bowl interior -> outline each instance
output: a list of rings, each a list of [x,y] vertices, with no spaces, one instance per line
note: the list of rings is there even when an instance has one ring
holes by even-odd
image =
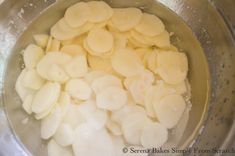
[[[132,1],[120,0],[107,0],[106,2],[113,7],[138,7],[145,11],[156,15],[160,17],[166,25],[166,29],[170,32],[176,33],[172,39],[173,44],[178,47],[187,54],[189,61],[189,81],[191,85],[192,100],[192,110],[191,108],[189,119],[186,130],[181,140],[180,144],[181,148],[187,146],[190,142],[195,137],[204,117],[207,106],[209,90],[209,78],[208,67],[204,53],[197,39],[189,28],[177,14],[160,4],[154,1],[146,1],[136,0]],[[28,44],[33,42],[32,35],[39,33],[49,33],[49,28],[58,20],[62,17],[66,8],[76,2],[76,0],[69,0],[65,1],[60,1],[45,11],[34,20],[23,33],[18,40],[13,50],[9,59],[7,69],[5,74],[4,87],[5,92],[4,97],[4,106],[13,130],[21,143],[34,155],[46,155],[46,142],[40,139],[40,123],[31,117],[29,119],[28,124],[22,124],[22,120],[29,116],[21,109],[21,102],[16,92],[14,87],[17,77],[21,71],[23,63],[21,54],[21,50],[25,48]]]

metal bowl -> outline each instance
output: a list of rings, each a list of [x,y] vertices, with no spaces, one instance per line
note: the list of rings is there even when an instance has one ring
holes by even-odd
[[[166,25],[166,29],[175,33],[172,42],[185,52],[189,59],[189,80],[192,86],[192,108],[186,130],[177,147],[194,149],[211,150],[215,148],[225,149],[229,147],[235,146],[230,144],[234,138],[235,126],[234,120],[235,86],[235,47],[233,30],[232,19],[235,19],[235,12],[232,10],[235,5],[235,1],[224,0],[222,4],[220,1],[176,0],[160,0],[156,1],[152,0],[134,0],[130,1],[122,0],[107,0],[105,1],[113,7],[138,7],[147,12],[158,15],[162,19]],[[14,84],[23,64],[21,57],[21,50],[28,44],[32,42],[32,35],[38,33],[49,32],[49,27],[53,25],[58,19],[62,17],[64,12],[67,7],[78,1],[76,0],[46,0],[42,1],[26,0],[5,0],[0,6],[0,89],[0,155],[6,156],[10,155],[12,156],[29,155],[42,156],[47,155],[46,148],[46,142],[40,139],[40,123],[31,117],[28,119],[26,114],[21,107],[21,102],[14,89]],[[184,155],[191,155],[196,154],[200,151],[189,151]],[[215,153],[207,151],[206,155],[214,155]],[[22,124],[27,120],[28,124]]]

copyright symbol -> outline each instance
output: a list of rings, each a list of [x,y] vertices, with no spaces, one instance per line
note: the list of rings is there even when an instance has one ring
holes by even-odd
[[[128,148],[124,147],[123,149],[123,153],[127,153],[128,152]]]

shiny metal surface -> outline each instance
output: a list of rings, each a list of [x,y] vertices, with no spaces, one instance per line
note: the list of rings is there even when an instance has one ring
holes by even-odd
[[[216,147],[221,147],[225,148],[230,146],[234,138],[235,126],[234,114],[235,92],[235,49],[234,36],[232,33],[235,22],[232,21],[235,14],[232,8],[235,8],[235,1],[229,0],[224,0],[222,4],[220,0],[213,0],[209,1],[203,0],[158,0],[158,2],[151,0],[138,0],[132,1],[118,0],[106,1],[113,6],[137,6],[149,12],[154,13],[161,17],[167,24],[168,29],[175,32],[179,38],[174,38],[174,43],[181,47],[186,52],[191,62],[192,71],[190,73],[190,79],[192,83],[193,107],[190,117],[190,121],[181,144],[185,143],[189,146],[197,147],[203,149],[208,149]],[[33,118],[29,118],[29,123],[25,125],[21,122],[28,117],[20,107],[20,102],[14,90],[14,84],[17,76],[21,69],[20,50],[32,41],[32,34],[40,32],[48,31],[48,26],[52,25],[62,14],[64,9],[77,0],[57,0],[58,7],[52,7],[51,12],[47,11],[40,16],[39,13],[53,4],[55,4],[55,0],[46,0],[42,1],[34,0],[5,0],[0,6],[0,89],[0,155],[3,156],[23,156],[30,155],[41,156],[46,155],[45,144],[39,137],[39,125]],[[39,18],[30,25],[31,21],[39,16]],[[176,14],[183,19],[187,26],[176,15]],[[209,76],[207,72],[207,62],[209,67]],[[22,34],[27,27],[27,32]],[[205,118],[203,115],[206,109]],[[166,10],[168,8],[174,12]],[[206,105],[208,101],[209,109]],[[195,129],[198,125],[200,129]],[[204,58],[203,50],[206,56]],[[210,87],[210,92],[207,91]],[[190,136],[194,137],[191,140]]]

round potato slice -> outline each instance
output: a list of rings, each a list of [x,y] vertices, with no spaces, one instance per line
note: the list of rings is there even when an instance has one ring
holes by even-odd
[[[149,120],[145,114],[141,113],[134,113],[127,115],[127,117],[123,120],[122,125],[122,129],[124,137],[127,143],[134,145],[140,145],[140,140],[143,129],[146,123],[150,121]]]
[[[112,25],[120,31],[127,31],[131,29],[137,25],[139,23],[142,16],[142,13],[140,9],[134,8],[117,8],[119,9],[114,9],[114,12],[112,18],[111,16],[111,21]]]
[[[45,81],[44,82],[44,78],[43,80],[36,71],[35,69],[30,69],[32,70],[27,70],[27,72],[25,74],[22,82],[24,86],[30,89],[37,90],[41,88]]]
[[[127,103],[127,95],[126,91],[119,87],[107,87],[109,88],[105,88],[104,90],[97,94],[96,101],[97,99],[97,107],[102,109],[113,110],[117,110],[119,109]]]
[[[132,76],[135,75],[140,72],[140,68],[141,70],[143,66],[141,61],[137,54],[132,50],[130,49],[119,49],[114,52],[114,54],[111,59],[112,66],[115,71],[120,74],[126,77]]]
[[[89,20],[90,22],[99,23],[97,22],[102,22],[107,20],[113,15],[113,11],[111,7],[104,2],[102,1],[90,1],[92,2],[87,2],[88,5],[90,9],[91,13]]]
[[[164,31],[158,35],[157,35],[153,37],[144,36],[144,40],[150,44],[156,45],[157,47],[162,48],[169,47],[170,45],[170,36],[169,34],[166,30]]]
[[[65,147],[63,146],[68,146],[72,144],[74,139],[74,131],[70,125],[63,123],[58,127],[58,128],[53,138],[55,139],[55,140],[59,145]]]
[[[37,63],[43,58],[44,54],[44,52],[42,48],[35,45],[33,44],[29,44],[31,45],[28,45],[24,51],[23,56],[24,63],[26,67],[26,68],[31,69],[35,67],[36,67]]]
[[[48,116],[41,121],[41,138],[46,139],[48,139],[55,134],[60,124],[62,117],[61,109],[60,107],[56,107]]]
[[[72,79],[70,80],[66,83],[65,90],[67,92],[74,98],[78,99],[79,100],[86,100],[90,98],[92,93],[92,91],[90,87],[84,80],[80,79]]]
[[[143,13],[143,15],[139,23],[135,28],[136,31],[144,35],[152,37],[158,35],[164,31],[165,29],[165,27],[161,20],[157,17],[157,16],[145,13]]]
[[[79,55],[75,57],[70,61],[72,62],[70,62],[64,66],[65,71],[67,72],[69,76],[73,78],[77,78],[85,76],[88,71],[88,67],[87,60],[85,55]]]
[[[87,118],[87,124],[89,124],[90,125],[92,129],[96,130],[100,130],[100,129],[104,128],[105,125],[107,121],[108,116],[106,111],[99,109],[98,109],[94,111],[92,115]]]
[[[164,81],[170,84],[176,84],[180,83],[185,80],[188,70],[188,63],[187,56],[183,53],[168,51],[164,51],[166,52],[162,52],[158,53],[157,62],[157,73],[161,76]]]
[[[25,111],[29,114],[32,114],[32,104],[34,96],[35,95],[29,94],[29,96],[28,94],[23,102],[22,106]]]
[[[109,119],[106,124],[107,129],[114,135],[117,136],[123,135],[122,134],[121,128],[119,124]]]
[[[85,128],[85,129],[80,126],[75,131],[75,135],[76,139],[73,144],[73,149],[75,156],[85,156],[83,155],[90,156],[97,156],[97,153],[99,153],[99,155],[106,156],[110,156],[114,155],[114,149],[112,139],[111,137],[105,129],[103,129],[95,131],[89,133],[89,131],[91,131],[89,127]]]
[[[93,114],[97,111],[96,102],[93,100],[88,100],[84,102],[83,102],[78,105],[78,112],[87,120],[92,117]]]
[[[81,46],[80,46],[76,44],[69,44],[71,45],[66,45],[62,47],[60,51],[70,55],[74,57],[74,56],[79,55],[86,55],[86,53]]]
[[[60,88],[61,88],[59,84],[58,83],[48,82],[42,86],[39,91],[37,91],[33,100],[32,107],[32,111],[35,113],[41,113],[46,110],[52,105],[56,102],[60,94]]]
[[[89,72],[84,76],[85,81],[89,83],[91,85],[93,81],[99,78],[100,77],[107,75],[107,73],[101,70],[93,70]]]
[[[51,53],[47,53],[40,61],[37,65],[37,67],[36,69],[39,75],[43,78],[50,80],[48,77],[48,73],[49,74],[53,77],[53,76],[54,75],[49,72],[48,71],[53,64],[55,65],[59,65],[59,66],[55,66],[51,68],[52,72],[55,68],[55,72],[60,73],[59,71],[61,71],[61,73],[63,73],[63,69],[60,66],[62,66],[66,64],[71,60],[71,56],[61,52],[49,52]]]
[[[99,54],[96,55],[109,52],[112,49],[113,45],[113,37],[111,33],[106,30],[99,28],[95,28],[90,31],[87,37],[87,44],[90,49],[95,52]]]
[[[48,152],[48,156],[73,156],[73,153],[69,147],[62,147],[55,142],[57,141],[55,141],[52,139],[51,139],[48,144],[47,147]]]
[[[175,94],[171,94],[173,95],[169,95],[162,98],[159,103],[154,105],[154,109],[156,113],[156,115],[160,123],[161,123],[166,127],[170,129],[174,127],[177,124],[185,109],[186,105],[185,101],[181,95]]]
[[[168,132],[166,128],[164,126],[157,122],[150,122],[146,124],[143,130],[141,137],[141,144],[146,148],[158,148],[160,147],[167,141],[168,137]]]
[[[113,71],[110,59],[108,59],[96,56],[88,55],[88,61],[89,65],[92,70],[99,70],[104,72],[111,73]]]
[[[57,104],[56,101],[55,103],[51,105],[48,109],[40,113],[36,113],[35,116],[36,119],[39,120],[40,120],[48,116]]]
[[[57,64],[51,64],[47,70],[47,80],[53,81],[61,83],[66,83],[64,82],[68,81],[69,77],[62,67]]]
[[[48,42],[49,36],[50,35],[44,34],[37,34],[33,36],[34,40],[35,40],[36,44],[42,48],[46,48]]]
[[[66,21],[71,27],[76,27],[74,28],[81,26],[87,22],[90,18],[91,14],[91,10],[88,4],[84,2],[79,2],[71,6],[66,10],[65,15],[64,17]]]

